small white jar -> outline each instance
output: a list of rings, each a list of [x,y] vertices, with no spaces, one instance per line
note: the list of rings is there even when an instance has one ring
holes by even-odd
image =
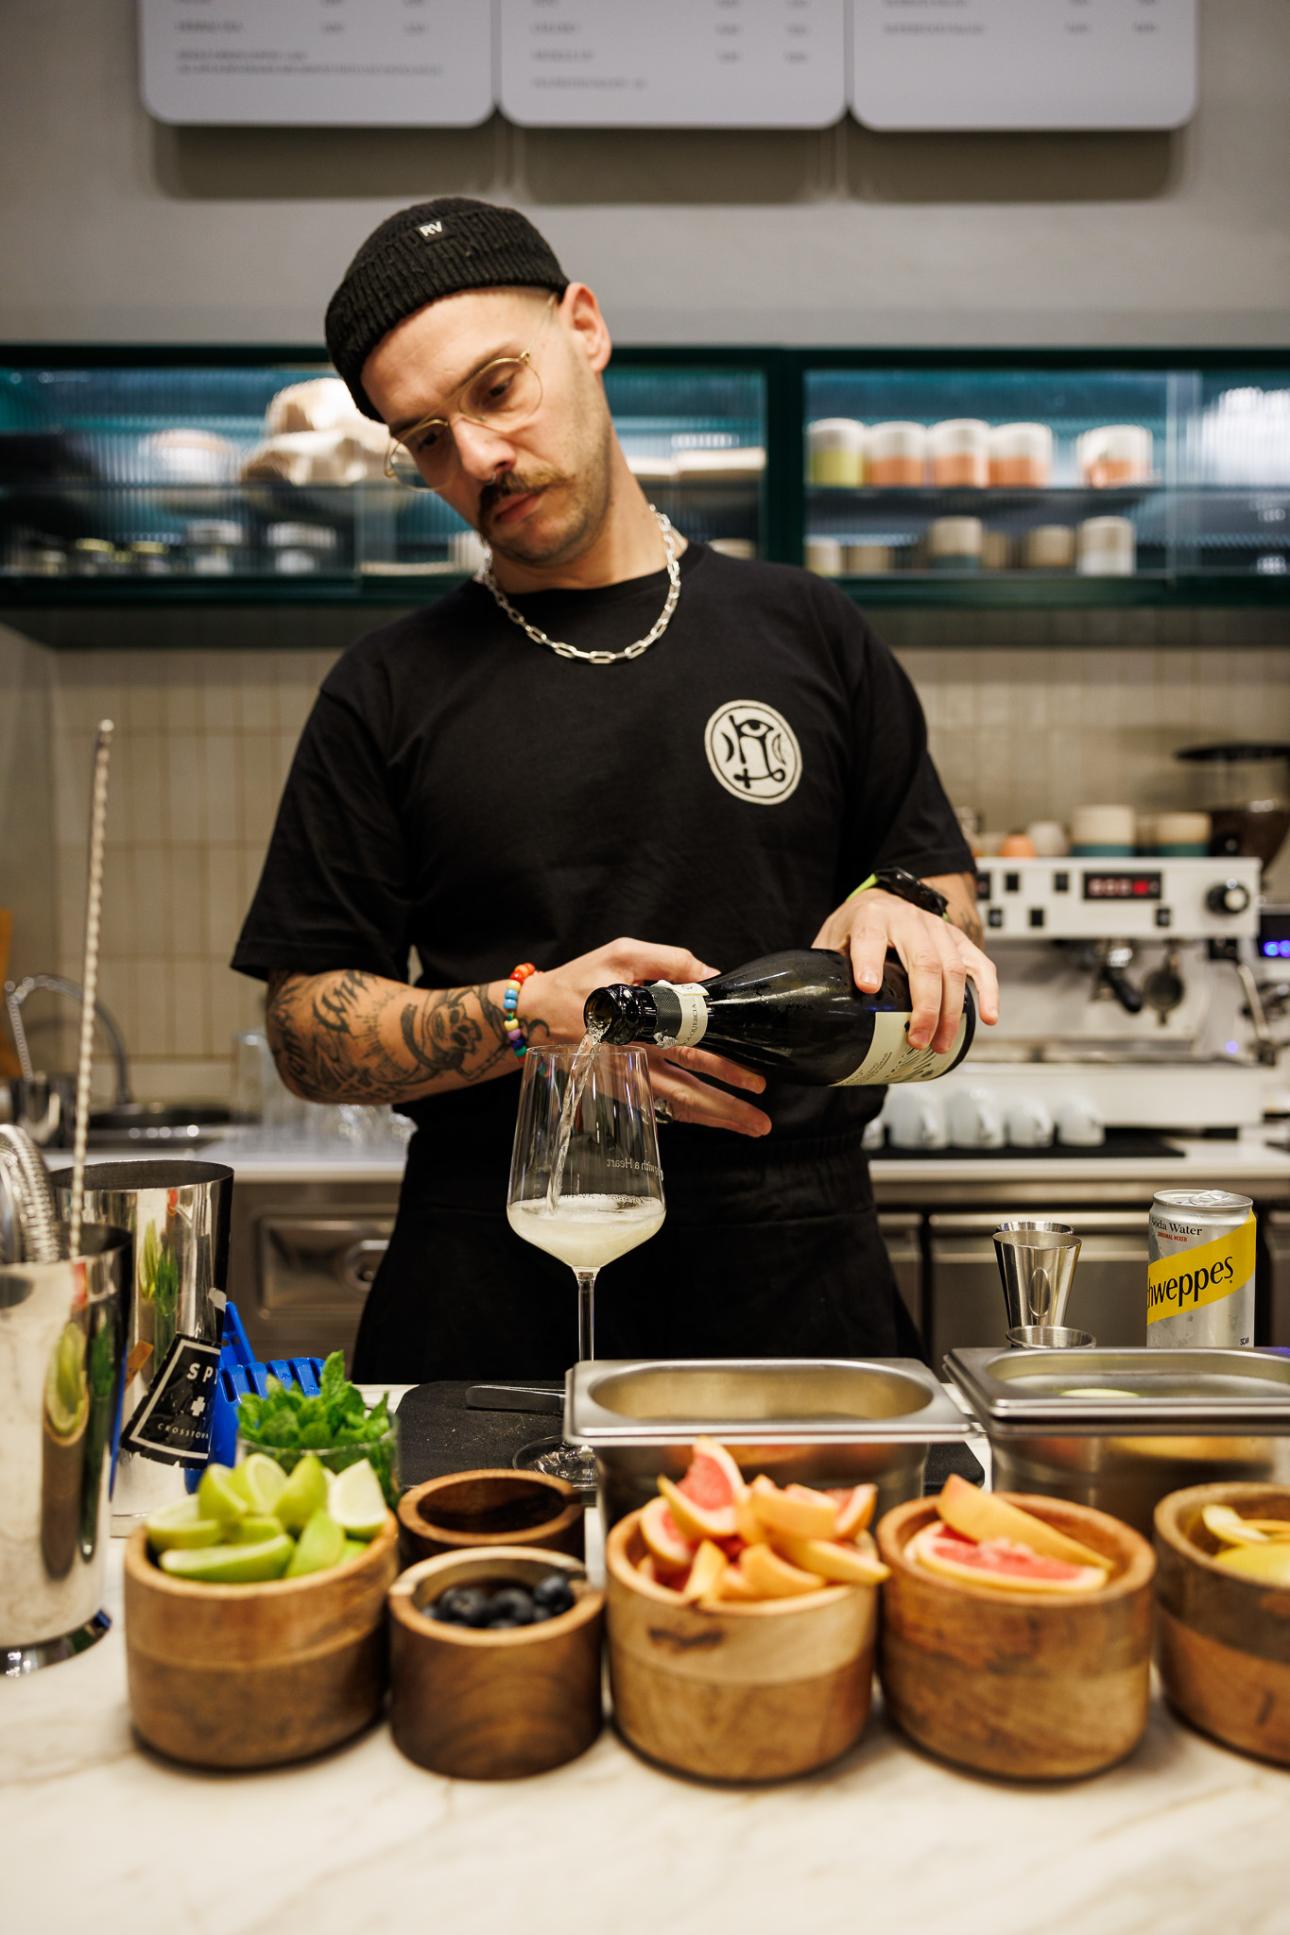
[[[866,426],[856,420],[837,418],[816,420],[807,425],[807,474],[810,485],[829,487],[859,487],[864,483]]]
[[[1153,474],[1153,436],[1147,428],[1136,425],[1111,425],[1095,428],[1082,434],[1077,441],[1077,462],[1082,482],[1095,488],[1107,488],[1150,481]]]
[[[923,486],[926,481],[927,453],[927,432],[925,426],[913,422],[893,421],[874,425],[868,433],[867,476],[870,485],[881,488]]]
[[[828,577],[843,576],[845,569],[845,557],[843,545],[839,539],[831,537],[807,537],[805,551],[806,568],[814,573]]]
[[[1039,525],[1026,532],[1024,544],[1024,562],[1028,569],[1071,571],[1075,562],[1075,532],[1071,527],[1063,525]]]
[[[928,435],[928,446],[931,483],[938,488],[985,488],[989,480],[989,426],[980,419],[955,419],[940,422],[932,426]]]
[[[1079,527],[1077,535],[1078,570],[1081,575],[1132,577],[1136,570],[1136,534],[1131,520],[1122,517],[1108,516],[1085,520]]]
[[[992,487],[1009,488],[1047,488],[1051,478],[1053,451],[1053,432],[1047,424],[1021,422],[996,426],[989,434],[989,482]]]

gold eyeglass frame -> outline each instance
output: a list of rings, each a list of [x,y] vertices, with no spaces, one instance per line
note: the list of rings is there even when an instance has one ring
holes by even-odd
[[[436,488],[427,484],[416,465],[416,456],[407,443],[407,437],[417,437],[438,426],[452,441],[452,422],[459,419],[487,428],[493,428],[488,419],[451,407],[447,415],[428,416],[415,422],[402,439],[391,434],[384,465],[384,477],[407,488]],[[493,371],[503,366],[522,366],[530,372],[537,384],[537,396],[532,408],[507,428],[519,428],[531,421],[541,406],[543,395],[541,376],[532,360],[533,354],[559,299],[553,291],[548,298],[542,319],[528,347],[517,356],[500,356],[490,360],[461,383],[454,395],[459,396]],[[393,460],[396,449],[403,449],[413,464],[416,481],[395,469]]]

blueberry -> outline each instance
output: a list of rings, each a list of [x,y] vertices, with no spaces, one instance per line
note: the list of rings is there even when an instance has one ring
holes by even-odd
[[[434,1617],[441,1622],[474,1625],[482,1623],[480,1615],[486,1612],[491,1595],[478,1588],[464,1587],[453,1587],[444,1591],[431,1608]]]
[[[489,1624],[494,1626],[501,1624],[518,1626],[532,1623],[534,1616],[534,1601],[528,1591],[521,1587],[506,1587],[492,1593]]]
[[[533,1589],[533,1599],[535,1607],[541,1607],[547,1616],[551,1617],[570,1609],[574,1603],[574,1596],[568,1576],[560,1572],[553,1572],[544,1576]]]

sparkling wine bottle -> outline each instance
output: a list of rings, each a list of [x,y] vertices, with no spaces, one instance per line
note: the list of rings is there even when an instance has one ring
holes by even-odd
[[[970,982],[956,1038],[947,1053],[912,1047],[907,1039],[912,1007],[908,974],[894,951],[886,956],[881,986],[871,993],[856,988],[849,957],[830,949],[798,949],[772,954],[701,983],[616,984],[591,991],[584,1007],[585,1026],[610,1043],[644,1042],[705,1046],[751,1068],[808,1086],[880,1085],[933,1079],[955,1067],[967,1054],[975,1030],[976,1004]]]

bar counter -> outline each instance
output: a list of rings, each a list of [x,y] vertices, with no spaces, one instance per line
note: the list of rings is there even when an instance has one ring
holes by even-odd
[[[453,1783],[403,1760],[383,1723],[343,1748],[307,1764],[265,1773],[209,1776],[165,1762],[138,1743],[129,1724],[121,1614],[122,1541],[109,1551],[108,1598],[114,1629],[90,1653],[0,1688],[0,1786],[5,1852],[0,1868],[0,1927],[49,1935],[127,1935],[154,1928],[210,1935],[352,1935],[356,1928],[418,1926],[491,1935],[555,1935],[608,1927],[618,1935],[781,1935],[906,1929],[948,1935],[1209,1935],[1218,1925],[1250,1935],[1284,1935],[1290,1919],[1290,1776],[1214,1745],[1176,1719],[1155,1694],[1147,1736],[1127,1763],[1089,1781],[1030,1787],[969,1776],[922,1755],[885,1723],[879,1699],[859,1747],[819,1775],[768,1788],[710,1786],[664,1774],[640,1759],[608,1728],[586,1756],[551,1774],[516,1783]]]

